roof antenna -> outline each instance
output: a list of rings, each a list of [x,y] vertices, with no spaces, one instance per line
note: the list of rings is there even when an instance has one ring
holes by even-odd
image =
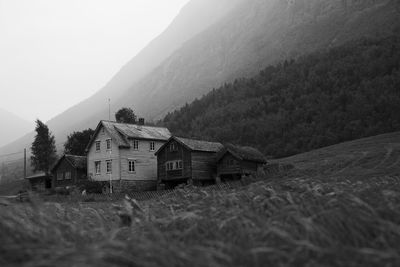
[[[110,113],[111,115],[110,108],[110,97],[108,100],[109,116],[109,121],[111,121],[111,116]]]

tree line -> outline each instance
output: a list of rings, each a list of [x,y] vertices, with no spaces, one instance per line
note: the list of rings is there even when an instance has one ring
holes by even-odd
[[[228,142],[257,147],[264,153],[273,157],[283,157],[345,141],[393,131],[400,130],[400,36],[392,36],[387,38],[358,40],[321,52],[314,53],[294,60],[286,60],[276,65],[266,67],[254,78],[242,78],[226,84],[176,111],[169,113],[159,124],[168,127],[175,135]]]

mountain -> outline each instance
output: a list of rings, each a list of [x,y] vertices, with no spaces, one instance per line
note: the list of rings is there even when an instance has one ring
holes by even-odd
[[[224,143],[234,143],[253,146],[273,157],[279,157],[291,155],[349,140],[400,130],[400,58],[400,35],[390,37],[378,38],[364,38],[332,48],[325,52],[316,52],[295,60],[285,61],[273,66],[269,66],[252,78],[238,79],[215,90],[198,100],[166,116],[162,122],[175,135],[215,140]]]
[[[185,42],[197,34],[203,31],[218,21],[244,0],[192,0],[185,6],[165,31],[152,41],[137,55],[131,60],[101,89],[94,95],[62,113],[47,122],[47,124],[56,137],[57,143],[61,143],[65,141],[67,135],[73,131],[91,128],[95,128],[99,120],[108,118],[108,109],[107,100],[111,97],[112,107],[112,112],[116,112],[121,107],[121,103],[113,101],[123,96],[128,88],[141,79],[160,64]],[[23,138],[4,147],[0,148],[0,153],[7,153],[26,146],[32,142],[35,133],[31,133]],[[128,102],[127,107],[134,107],[140,114],[144,114]]]
[[[0,124],[3,126],[0,132],[0,146],[7,144],[21,137],[34,129],[34,124],[27,121],[5,110],[0,108]]]
[[[226,82],[232,81],[236,78],[256,75],[265,66],[283,59],[292,58],[318,50],[322,50],[365,36],[383,36],[399,30],[399,2],[391,0],[374,1],[316,0],[192,0],[181,12],[168,29],[125,66],[121,70],[105,87],[92,97],[52,119],[48,124],[50,128],[55,134],[58,142],[62,142],[71,131],[95,126],[99,119],[108,117],[107,99],[111,97],[113,111],[124,106],[133,107],[137,114],[148,119],[160,119],[167,113],[202,95]],[[32,135],[0,149],[1,152],[13,150],[24,143],[31,143]]]

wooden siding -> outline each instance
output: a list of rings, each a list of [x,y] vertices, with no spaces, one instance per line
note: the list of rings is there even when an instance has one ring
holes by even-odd
[[[160,141],[143,140],[139,140],[139,145],[138,150],[133,150],[133,140],[130,140],[131,144],[131,149],[120,149],[120,162],[121,178],[122,180],[147,181],[157,181],[157,158],[154,153],[166,142]],[[133,160],[135,163],[135,172],[129,172],[129,160]],[[150,150],[150,142],[155,142],[155,150],[153,151]]]
[[[256,162],[239,160],[229,153],[226,153],[219,161],[217,165],[217,174],[218,176],[222,175],[237,174],[253,174],[258,172],[262,166],[262,164]]]
[[[177,180],[182,179],[187,179],[191,178],[192,174],[191,158],[191,154],[189,150],[180,144],[174,141],[171,141],[176,143],[177,149],[176,151],[170,151],[168,144],[163,150],[158,153],[157,158],[158,180],[161,181]],[[166,161],[174,161],[177,160],[182,160],[183,164],[183,170],[176,170],[166,171]]]
[[[64,158],[58,165],[56,169],[53,172],[52,186],[53,188],[60,187],[71,186],[76,184],[79,180],[84,178],[86,177],[86,173],[82,170],[78,170],[76,169]],[[68,173],[66,172],[70,172],[71,179],[65,179],[65,173]],[[60,174],[63,176],[59,181],[58,177]]]
[[[215,157],[216,153],[212,152],[202,152],[194,151],[191,153],[192,165],[192,179],[195,180],[210,180],[215,179],[216,175],[216,161]]]
[[[95,142],[90,146],[87,156],[87,177],[97,181],[106,181],[110,180],[110,174],[107,174],[106,169],[106,161],[112,159],[112,172],[111,176],[112,180],[120,180],[120,167],[119,160],[120,156],[119,149],[116,143],[112,139],[112,147],[111,151],[106,149],[106,140],[111,138],[107,131],[103,131],[104,127],[102,127],[99,131],[94,141],[100,141],[100,150],[98,153],[95,149]],[[95,162],[100,160],[101,164],[101,173],[98,175],[96,175],[95,168]]]

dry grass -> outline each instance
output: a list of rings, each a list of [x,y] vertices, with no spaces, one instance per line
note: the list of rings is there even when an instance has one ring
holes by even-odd
[[[248,266],[348,266],[395,266],[400,264],[400,177],[385,177],[381,178],[371,178],[363,182],[344,179],[340,181],[321,181],[298,178],[281,181],[277,179],[267,182],[258,182],[241,189],[213,192],[200,189],[180,190],[175,196],[139,203],[140,208],[132,208],[121,203],[70,204],[42,203],[38,200],[29,204],[18,204],[0,208],[0,265],[49,266]],[[132,226],[121,226],[121,214],[132,217]]]
[[[281,160],[285,164],[293,164],[296,168],[268,179],[235,189],[211,190],[200,188],[185,188],[153,200],[139,202],[127,201],[92,203],[46,203],[37,198],[28,204],[12,204],[0,207],[0,266],[210,266],[400,266],[400,173],[398,165],[397,140],[399,133],[339,145]]]

